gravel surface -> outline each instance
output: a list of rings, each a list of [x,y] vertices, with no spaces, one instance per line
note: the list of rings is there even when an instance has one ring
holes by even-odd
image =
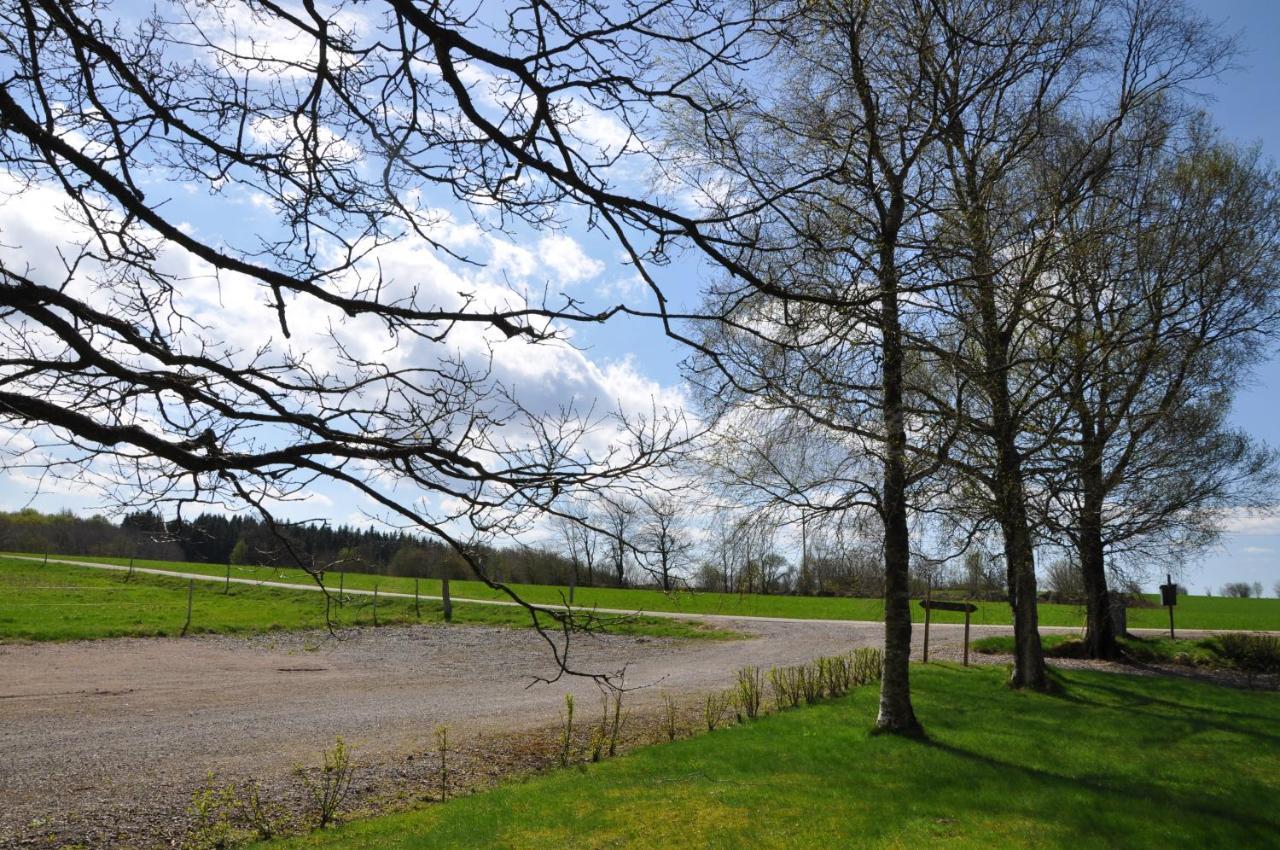
[[[351,631],[337,639],[323,632],[0,645],[0,847],[52,847],[72,843],[93,847],[179,846],[189,824],[188,803],[213,770],[221,781],[259,780],[268,796],[296,805],[302,788],[292,773],[295,764],[315,764],[338,735],[352,746],[361,769],[355,788],[357,805],[382,807],[433,798],[438,792],[438,757],[433,755],[435,729],[449,727],[452,785],[456,790],[486,784],[511,773],[548,767],[556,759],[556,728],[566,692],[576,695],[581,731],[599,718],[601,694],[592,681],[578,677],[537,684],[556,671],[549,648],[532,630],[478,627],[410,626]],[[578,670],[627,673],[629,721],[623,746],[653,741],[663,695],[675,696],[693,726],[700,694],[730,686],[738,667],[804,663],[819,656],[882,643],[882,624],[744,620],[722,624],[751,638],[729,641],[659,639],[615,636],[574,638],[569,659]],[[929,656],[959,660],[962,632],[958,627],[934,626]],[[974,627],[972,637],[1008,633],[1007,627]],[[1006,663],[1006,657],[974,655],[976,663]],[[923,630],[915,628],[917,658]]]
[[[225,779],[256,777],[277,789],[289,785],[294,764],[319,762],[319,753],[341,735],[371,773],[360,790],[383,793],[394,776],[408,773],[409,756],[431,749],[435,728],[448,725],[460,754],[507,771],[541,765],[547,754],[531,743],[557,721],[566,693],[574,693],[582,713],[599,714],[599,692],[592,681],[576,678],[535,685],[534,676],[550,677],[556,671],[548,647],[531,629],[413,626],[353,631],[338,640],[323,632],[0,645],[0,847],[53,846],[77,840],[90,846],[165,845],[177,841],[185,828],[187,804],[212,770]],[[625,668],[627,686],[643,686],[626,699],[638,723],[661,702],[661,694],[689,695],[729,686],[739,666],[794,664],[857,646],[880,644],[881,625],[744,621],[725,625],[753,638],[733,641],[682,641],[615,636],[574,638],[569,659],[578,669],[610,673]]]

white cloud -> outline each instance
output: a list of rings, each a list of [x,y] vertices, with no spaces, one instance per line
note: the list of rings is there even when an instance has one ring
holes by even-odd
[[[563,284],[571,284],[591,279],[601,274],[605,269],[604,263],[588,255],[577,241],[564,233],[553,233],[540,238],[538,242],[538,260],[548,270]]]
[[[1257,513],[1241,511],[1231,511],[1226,514],[1223,523],[1223,529],[1226,533],[1243,535],[1260,536],[1280,535],[1280,512]]]

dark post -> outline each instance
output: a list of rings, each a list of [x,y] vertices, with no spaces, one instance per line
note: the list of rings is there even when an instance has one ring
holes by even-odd
[[[377,626],[378,624],[377,610],[378,594],[378,586],[376,582],[373,591],[373,605],[372,609],[373,617],[373,625]]]
[[[572,606],[574,602],[574,596],[577,576],[576,567],[570,578],[568,600],[569,605]]]
[[[925,609],[923,649],[923,663],[928,663],[928,657],[931,610],[931,577],[926,579],[926,589],[924,609]]]
[[[450,591],[449,578],[442,578],[442,590],[443,612],[445,622],[451,622],[453,612]]]
[[[414,592],[415,616],[420,619],[419,587],[419,579],[415,576]]]
[[[192,616],[192,610],[194,586],[194,579],[189,579],[186,621],[181,631],[180,636],[185,636],[191,624]]]
[[[963,648],[963,666],[967,667],[969,658],[969,644],[971,612],[966,607],[965,614]]]
[[[344,583],[345,572],[339,572],[339,585],[338,603],[341,608],[343,603]]]
[[[229,561],[226,566],[226,579],[224,589],[224,595],[229,594],[230,575],[231,571],[231,565]]]

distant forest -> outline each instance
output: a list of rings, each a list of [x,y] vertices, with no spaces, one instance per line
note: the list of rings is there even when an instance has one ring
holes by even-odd
[[[116,522],[100,515],[84,518],[67,511],[49,515],[32,509],[0,514],[0,551],[96,556],[207,563],[320,568],[341,560],[343,570],[401,576],[471,578],[463,559],[440,542],[423,540],[407,533],[316,524],[280,526],[276,533],[254,517],[205,513],[187,521],[165,520],[154,512],[131,512]],[[491,548],[482,551],[493,576],[506,581],[567,585],[574,570],[570,561],[555,551],[523,547]]]

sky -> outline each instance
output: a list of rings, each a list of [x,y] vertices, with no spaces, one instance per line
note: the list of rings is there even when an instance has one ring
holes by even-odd
[[[1210,18],[1224,22],[1226,30],[1238,34],[1243,52],[1240,69],[1229,73],[1204,91],[1213,98],[1205,105],[1226,135],[1238,141],[1261,144],[1266,155],[1275,162],[1280,162],[1280,44],[1280,4],[1272,0],[1194,0],[1193,5]],[[1280,516],[1242,521],[1236,524],[1237,532],[1225,534],[1221,545],[1189,568],[1184,581],[1197,593],[1211,587],[1215,593],[1227,581],[1261,582],[1269,596],[1280,577]],[[1259,368],[1249,386],[1238,396],[1231,415],[1234,424],[1273,446],[1280,446],[1280,359],[1273,350],[1270,360]]]
[[[585,327],[573,331],[576,350],[521,352],[498,363],[500,377],[518,389],[550,401],[569,396],[610,398],[628,409],[642,409],[657,397],[662,403],[678,403],[681,397],[679,363],[686,353],[653,322],[622,318],[603,328]],[[483,269],[463,269],[411,252],[385,258],[390,269],[431,269],[442,293],[452,287],[497,288],[509,281],[537,290],[549,283],[593,303],[636,302],[642,294],[632,271],[621,261],[618,246],[574,224],[560,234],[530,233],[508,240],[469,225],[461,211],[448,224],[450,235],[486,264]],[[1242,67],[1203,87],[1207,108],[1229,138],[1248,143],[1258,142],[1272,159],[1280,159],[1280,4],[1271,0],[1189,0],[1191,5],[1240,35]],[[1181,578],[1195,593],[1219,589],[1226,581],[1262,582],[1269,596],[1280,575],[1280,516],[1276,517],[1234,519],[1220,545],[1186,568]],[[1231,421],[1274,446],[1280,446],[1280,357],[1273,353],[1236,401]],[[30,505],[49,511],[65,507],[83,511],[94,509],[98,502],[78,486],[51,486],[33,499],[33,480],[13,475],[0,483],[0,510]],[[298,518],[322,516],[336,522],[366,522],[361,505],[339,490],[320,486],[309,500],[284,512]],[[22,245],[52,244],[58,223],[31,216],[31,198],[24,210],[0,208],[0,229]],[[665,291],[678,305],[695,301],[704,269],[692,255],[678,255],[660,272]],[[193,228],[251,232],[259,222],[255,198],[243,197],[236,216],[210,219],[193,212]],[[613,129],[605,117],[596,116],[595,127],[606,144]],[[256,327],[227,327],[227,333],[249,339]],[[201,191],[188,186],[193,199]]]

